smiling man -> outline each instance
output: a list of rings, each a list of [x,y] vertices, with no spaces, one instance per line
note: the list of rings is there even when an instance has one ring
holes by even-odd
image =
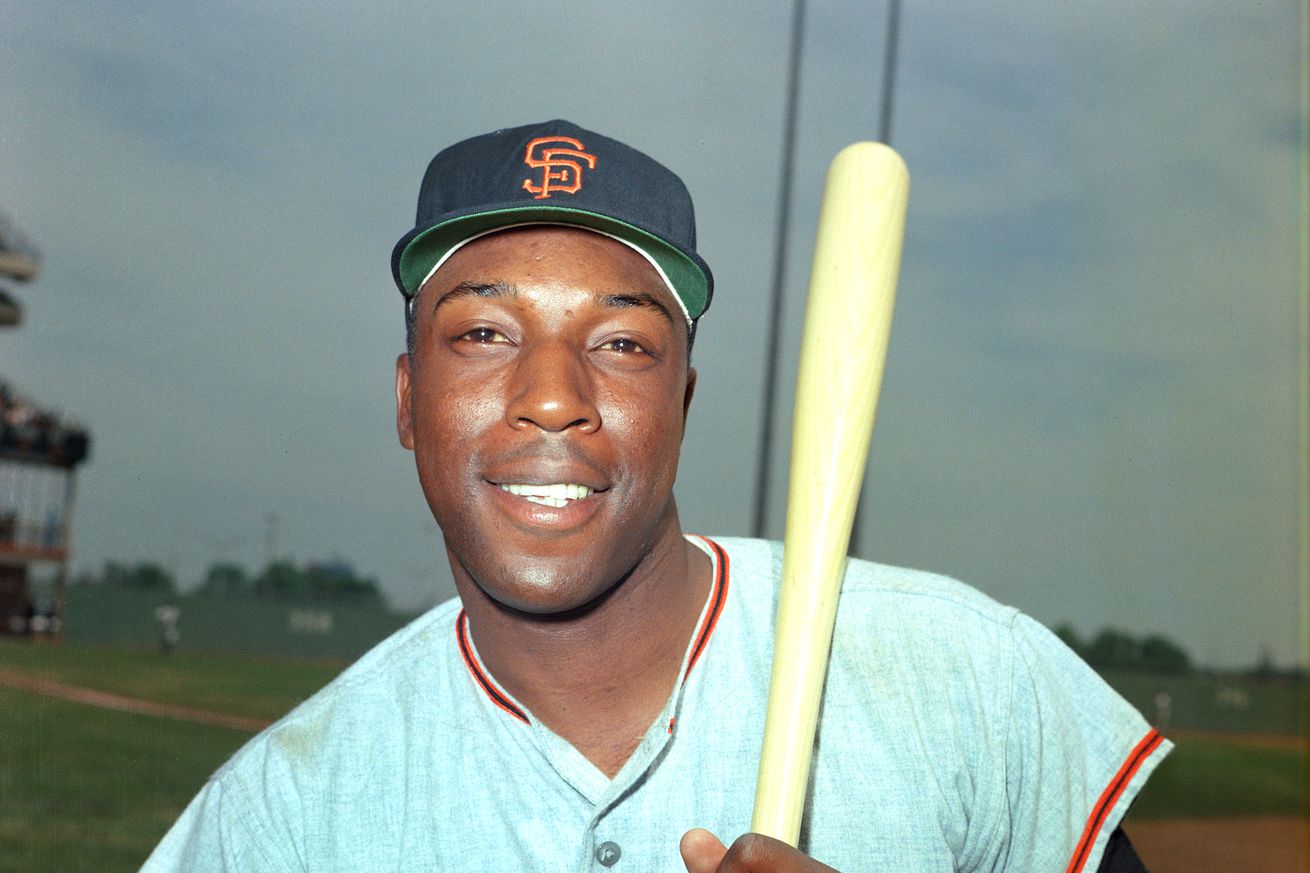
[[[1169,744],[1050,634],[1030,619],[951,579],[852,560],[848,569],[815,751],[810,797],[799,850],[750,833],[722,845],[748,830],[769,675],[780,546],[759,541],[688,536],[679,522],[673,487],[696,375],[690,364],[696,321],[711,303],[712,273],[696,251],[691,200],[680,180],[662,165],[620,143],[562,120],[475,136],[436,155],[421,186],[417,224],[394,248],[393,272],[406,304],[407,350],[396,362],[397,428],[442,534],[458,595],[382,643],[318,694],[249,743],[209,781],[147,863],[145,870],[688,870],[1044,871],[1142,870],[1117,824]]]
[[[638,251],[592,231],[548,225],[526,225],[483,236],[464,245],[424,282],[412,302],[411,351],[397,361],[398,428],[403,446],[413,450],[425,496],[442,529],[469,636],[475,639],[488,673],[542,723],[571,743],[609,778],[618,772],[663,707],[710,586],[711,563],[706,553],[683,537],[672,493],[684,423],[696,378],[688,363],[689,324],[670,289]]]

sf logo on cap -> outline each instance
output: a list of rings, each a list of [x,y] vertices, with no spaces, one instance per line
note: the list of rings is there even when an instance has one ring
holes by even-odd
[[[568,137],[537,137],[527,144],[524,161],[529,166],[543,171],[540,183],[535,185],[531,179],[523,180],[522,187],[539,199],[549,198],[554,192],[575,193],[581,189],[584,164],[588,168],[595,169],[597,157],[584,151],[584,146],[579,140]]]

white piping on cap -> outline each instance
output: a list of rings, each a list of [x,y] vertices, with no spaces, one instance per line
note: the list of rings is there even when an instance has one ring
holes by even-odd
[[[576,228],[601,235],[619,242],[641,255],[656,271],[678,304],[689,326],[694,324],[685,303],[664,270],[644,249],[629,241],[607,232],[580,225],[561,222],[533,221],[495,227],[473,235],[452,246],[432,267],[417,287],[419,291],[457,250],[484,236],[510,229],[531,226],[558,226]],[[417,290],[410,299],[410,304],[419,295]]]

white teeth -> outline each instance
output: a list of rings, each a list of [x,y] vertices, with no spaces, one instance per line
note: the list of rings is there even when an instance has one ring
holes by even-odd
[[[535,485],[511,483],[499,484],[501,489],[517,496],[521,496],[532,502],[557,508],[561,508],[567,505],[569,501],[585,498],[592,493],[592,489],[584,485],[569,483],[557,483],[542,485]]]

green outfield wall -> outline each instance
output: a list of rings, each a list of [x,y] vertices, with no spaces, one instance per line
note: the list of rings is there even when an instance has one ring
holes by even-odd
[[[326,601],[285,602],[215,595],[178,595],[94,588],[70,588],[64,612],[63,637],[73,641],[141,647],[162,646],[163,634],[157,610],[168,605],[178,609],[176,649],[186,651],[214,651],[312,658],[336,658],[353,659],[415,617],[378,608]]]
[[[1172,676],[1130,672],[1108,671],[1101,675],[1150,721],[1167,732],[1169,728],[1285,735],[1306,737],[1309,710],[1306,680],[1274,677],[1265,678],[1236,674],[1198,672]]]
[[[178,651],[239,653],[309,658],[353,659],[417,616],[389,612],[385,609],[326,601],[289,602],[214,595],[171,596],[158,593],[98,588],[74,588],[69,590],[62,631],[65,640],[142,648],[160,647],[162,635],[156,609],[170,604],[178,609]],[[1176,676],[1108,670],[1102,675],[1150,721],[1167,732],[1171,728],[1306,736],[1310,702],[1305,679],[1267,678],[1197,671]]]

